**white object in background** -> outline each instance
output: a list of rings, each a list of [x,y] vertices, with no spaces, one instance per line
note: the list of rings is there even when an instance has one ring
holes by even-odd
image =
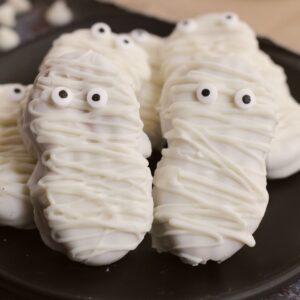
[[[46,19],[48,23],[54,26],[61,26],[69,24],[73,19],[73,14],[71,10],[68,6],[65,1],[59,0],[57,1],[56,1],[51,5],[46,13]]]
[[[0,5],[0,25],[8,26],[10,27],[14,27],[16,24],[16,15],[13,6],[8,3],[3,3],[5,4]]]
[[[17,32],[12,29],[5,27],[0,27],[0,50],[3,51],[7,51],[12,49],[16,47],[20,44],[20,38]]]
[[[13,7],[16,14],[21,14],[29,12],[32,8],[32,5],[30,1],[28,0],[8,0],[8,3]]]

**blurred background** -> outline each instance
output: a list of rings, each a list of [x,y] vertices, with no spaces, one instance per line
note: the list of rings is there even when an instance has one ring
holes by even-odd
[[[102,2],[112,3],[131,10],[166,20],[175,21],[180,19],[192,17],[202,13],[232,11],[238,13],[242,19],[249,23],[254,30],[261,36],[267,37],[280,44],[300,54],[300,0],[158,0],[107,0]],[[0,0],[0,52],[2,47],[3,42],[10,38],[10,43],[15,45],[35,38],[39,35],[47,32],[55,27],[67,25],[68,23],[86,18],[97,11],[97,6],[95,1],[91,0]],[[83,11],[78,3],[82,1],[86,3],[86,7]],[[14,36],[16,32],[19,36]]]
[[[291,49],[300,53],[300,0],[158,0],[115,0],[114,2],[140,12],[173,21],[194,16],[198,14],[211,12],[224,11],[233,11],[239,14],[242,19],[248,22],[255,31],[260,35],[266,36],[283,45]]]

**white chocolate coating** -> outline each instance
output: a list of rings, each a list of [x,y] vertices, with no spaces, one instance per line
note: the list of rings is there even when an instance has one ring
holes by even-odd
[[[28,0],[8,0],[8,2],[14,9],[17,15],[18,14],[23,14],[28,12],[32,9],[32,5],[30,1]]]
[[[188,20],[190,26],[183,26],[184,20],[178,23],[174,31],[166,40],[162,49],[162,74],[164,79],[169,78],[173,71],[180,67],[185,63],[191,61],[195,61],[218,57],[227,56],[230,54],[234,55],[244,53],[247,55],[258,49],[258,43],[255,34],[248,25],[241,21],[233,28],[227,26],[223,22],[227,13],[215,13],[201,16],[197,18]]]
[[[121,34],[117,34],[109,32],[104,34],[97,34],[95,27],[99,24],[105,24],[103,23],[98,23],[88,29],[80,29],[73,32],[61,35],[54,43],[44,60],[45,63],[49,58],[58,57],[76,50],[85,51],[92,50],[114,61],[114,62],[127,77],[136,91],[140,89],[143,82],[144,81],[149,79],[151,75],[151,71],[149,66],[147,54],[133,42],[129,35]],[[125,40],[129,42],[128,44],[121,42]]]
[[[27,153],[24,147],[18,127],[18,123],[21,107],[21,103],[27,92],[25,86],[18,84],[5,84],[0,86],[0,166],[0,225],[11,226],[19,228],[33,228],[33,210],[29,195],[29,191],[27,186],[27,182],[34,168],[34,161]]]
[[[163,81],[161,77],[160,70],[161,63],[160,56],[160,50],[163,44],[164,39],[160,37],[145,31],[141,29],[135,29],[130,33],[133,40],[147,52],[149,57],[149,61],[151,68],[151,78],[143,83],[142,87],[137,93],[137,97],[141,105],[140,111],[141,117],[144,123],[144,129],[150,139],[151,143],[154,148],[160,149],[162,145],[162,138],[160,126],[159,113],[158,111],[159,103]]]
[[[11,27],[14,27],[16,24],[16,14],[13,6],[9,3],[2,3],[4,4],[0,5],[0,25]]]
[[[23,130],[26,139],[30,139],[39,157],[38,164],[30,181],[30,187],[33,199],[35,220],[44,241],[49,247],[66,253],[72,260],[91,265],[102,265],[111,263],[121,258],[129,251],[135,249],[142,240],[146,232],[151,229],[153,206],[151,191],[152,179],[147,160],[143,157],[140,147],[140,138],[143,126],[139,116],[139,105],[127,76],[124,76],[118,67],[111,59],[92,51],[79,51],[47,60],[33,87],[23,122]],[[94,95],[95,101],[106,99],[102,105],[91,105],[90,101],[93,97],[89,91],[102,90],[101,95]],[[61,92],[52,92],[58,87],[62,87]],[[61,95],[62,105],[57,100],[57,96]]]
[[[168,148],[163,150],[163,156],[154,175],[154,222],[152,230],[153,246],[160,252],[168,251],[180,257],[182,261],[192,265],[205,264],[209,259],[221,262],[230,257],[245,244],[251,247],[255,245],[253,234],[264,215],[268,200],[268,194],[266,188],[266,157],[270,148],[276,125],[275,100],[266,88],[261,84],[262,80],[250,66],[243,67],[244,61],[237,64],[237,60],[223,59],[188,64],[177,70],[164,86],[161,101],[161,119],[164,137],[168,140]],[[256,97],[255,103],[248,110],[236,105],[235,101],[240,95],[239,91],[246,88],[251,90]],[[198,87],[215,87],[211,101],[202,101]]]
[[[268,56],[259,49],[257,40],[255,34],[248,25],[241,21],[238,16],[232,13],[217,13],[206,15],[190,20],[184,26],[184,21],[178,23],[177,27],[173,33],[166,42],[162,52],[163,61],[163,65],[162,69],[164,77],[167,78],[180,66],[190,61],[197,61],[231,55],[245,60],[263,76],[266,85],[267,83],[275,93],[279,106],[279,124],[267,163],[268,167],[268,177],[273,178],[285,177],[297,172],[300,168],[300,128],[299,124],[300,108],[289,92],[284,71],[281,67],[276,65]],[[225,18],[230,15],[230,19]]]
[[[72,22],[73,18],[73,14],[72,11],[65,1],[61,0],[56,0],[48,9],[45,16],[48,23],[54,26],[63,26],[68,24]]]
[[[0,50],[3,51],[8,51],[15,48],[16,47],[20,44],[20,38],[17,32],[12,29],[5,27],[0,27]]]

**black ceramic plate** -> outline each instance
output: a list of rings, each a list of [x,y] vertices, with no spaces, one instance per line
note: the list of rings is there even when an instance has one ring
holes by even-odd
[[[69,261],[66,257],[47,248],[41,241],[37,231],[23,231],[6,228],[0,228],[0,285],[30,299],[93,299],[110,300],[119,299],[126,300],[155,299],[171,300],[184,299],[258,299],[286,285],[300,276],[300,239],[299,235],[300,225],[300,173],[287,179],[269,182],[270,202],[265,218],[255,236],[258,245],[252,249],[245,247],[238,253],[223,264],[209,263],[205,266],[193,267],[183,264],[176,258],[167,254],[158,254],[151,249],[149,237],[133,252],[120,261],[108,267],[88,267]],[[101,9],[87,20],[44,36],[0,58],[0,83],[20,81],[24,83],[31,83],[36,75],[38,65],[53,39],[63,31],[68,31],[76,28],[89,26],[96,21],[108,22],[115,31],[127,31],[139,26],[157,34],[166,35],[171,31],[172,25],[158,20],[127,12],[109,5],[101,5]],[[300,57],[275,45],[268,40],[260,39],[262,48],[286,69],[293,94],[300,99]],[[153,166],[158,157],[154,157],[151,162]]]

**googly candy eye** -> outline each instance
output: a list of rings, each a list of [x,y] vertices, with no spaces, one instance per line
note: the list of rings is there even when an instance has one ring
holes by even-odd
[[[256,100],[255,94],[249,89],[241,89],[243,90],[239,90],[235,95],[234,101],[237,107],[245,110],[249,109],[255,104]]]
[[[106,105],[108,100],[108,95],[106,91],[104,89],[100,88],[94,88],[90,90],[87,95],[87,101],[90,107],[95,108],[100,108]]]
[[[133,43],[129,36],[125,35],[121,35],[117,36],[117,37],[115,41],[116,46],[120,48],[131,48],[133,45]]]
[[[25,87],[20,84],[17,84],[13,85],[9,85],[9,87],[7,89],[7,96],[10,100],[15,101],[17,102],[22,100],[24,98],[26,91],[26,87]]]
[[[220,20],[223,25],[229,28],[232,28],[236,26],[239,22],[239,16],[237,14],[230,12],[228,12],[221,16],[221,20]]]
[[[142,41],[146,40],[146,39],[148,35],[147,31],[146,31],[142,29],[136,29],[131,32],[131,35],[135,41]]]
[[[182,20],[178,22],[176,28],[183,32],[189,32],[193,31],[196,27],[196,22],[190,19],[184,19],[186,20]]]
[[[108,36],[111,34],[111,30],[110,26],[105,23],[99,22],[101,23],[98,23],[94,24],[91,28],[92,35],[97,38],[100,38]]]
[[[56,87],[52,92],[51,97],[54,104],[61,107],[65,107],[69,105],[71,103],[72,99],[72,92],[68,89],[64,87]]]
[[[197,99],[201,102],[206,104],[210,104],[214,102],[217,99],[218,95],[218,91],[216,87],[211,84],[202,84],[198,86],[196,92]]]

